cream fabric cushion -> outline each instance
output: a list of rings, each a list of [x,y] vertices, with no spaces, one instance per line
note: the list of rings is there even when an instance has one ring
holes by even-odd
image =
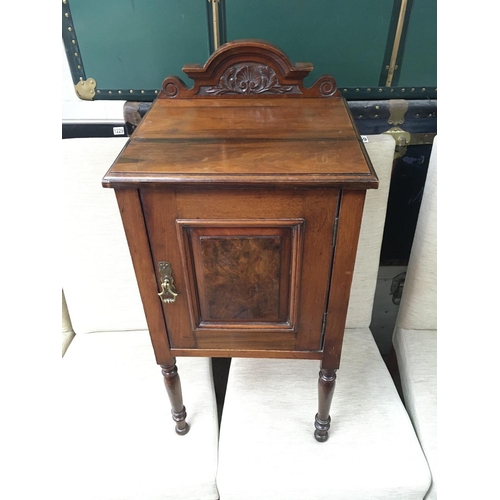
[[[371,189],[367,192],[359,240],[346,324],[346,328],[368,327],[371,322],[373,303],[378,273],[382,240],[384,227],[395,146],[395,140],[390,136],[382,134],[367,136],[369,141],[365,145],[380,182],[378,190]]]
[[[63,239],[62,264],[63,286],[75,334],[103,331],[148,329],[117,203],[113,190],[102,187],[101,180],[125,144],[127,138],[86,138],[82,139],[63,139],[62,144],[62,162],[63,212],[62,223]]]
[[[425,500],[435,500],[437,496],[437,314],[437,281],[436,277],[437,245],[437,138],[435,136],[423,196],[407,271],[403,293],[393,338],[393,343],[397,357],[405,404],[407,410],[413,423],[430,468],[432,476],[432,483]]]
[[[177,436],[160,369],[156,363],[128,248],[114,192],[101,186],[102,178],[126,142],[123,138],[63,139],[63,287],[73,327],[77,334],[63,357],[62,382],[63,413],[61,417],[64,454],[61,498],[88,500],[167,500],[171,499],[214,500],[218,498],[215,477],[217,464],[218,418],[210,362],[207,358],[177,359],[190,431],[186,436]]]
[[[62,442],[61,498],[76,500],[216,500],[218,496],[216,485],[218,423],[210,361],[206,358],[187,358],[177,359],[190,431],[183,437],[175,433],[169,402],[163,383],[160,368],[156,365],[148,331],[126,332],[104,332],[76,336],[62,359]]]
[[[258,500],[265,498],[276,500],[396,500],[421,500],[430,485],[429,471],[411,423],[368,328],[346,331],[341,364],[332,404],[330,436],[326,443],[318,443],[313,437],[317,400],[318,361],[302,360],[232,359],[221,425],[217,484],[222,500]]]
[[[397,322],[399,327],[407,329],[418,329],[429,330],[437,328],[437,197],[437,137],[435,137],[432,149],[424,191],[405,280],[403,297],[400,305]]]
[[[73,331],[65,299],[64,293],[62,290],[62,355],[64,355],[68,347],[72,340],[75,335]]]
[[[432,474],[432,485],[425,500],[435,500],[437,496],[437,330],[408,330],[397,328],[393,340],[394,346],[397,353],[398,364],[406,408],[409,414],[426,457]]]

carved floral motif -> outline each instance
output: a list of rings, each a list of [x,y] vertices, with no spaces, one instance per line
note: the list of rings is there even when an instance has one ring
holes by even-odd
[[[283,85],[279,83],[278,78],[274,70],[266,65],[251,63],[241,63],[232,66],[227,69],[220,78],[218,85],[213,87],[203,87],[202,91],[204,95],[243,94],[257,94],[270,93],[274,94],[297,93],[299,92],[296,85]]]

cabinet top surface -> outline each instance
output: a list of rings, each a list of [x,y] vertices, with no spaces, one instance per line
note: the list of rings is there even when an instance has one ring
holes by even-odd
[[[187,73],[195,79],[194,90],[186,89],[182,82],[174,78],[165,79],[162,95],[154,103],[103,180],[103,186],[118,187],[173,184],[266,184],[340,186],[365,189],[378,187],[378,180],[344,101],[337,92],[334,98],[282,95],[260,96],[233,95],[201,96],[192,94],[206,88],[220,90],[222,82],[238,83],[234,76],[235,68],[240,72],[241,64],[231,64],[230,60],[225,67],[219,63],[209,78]],[[186,98],[169,99],[165,91],[171,89],[174,84],[177,95],[188,94]],[[207,74],[210,61],[202,68],[190,68],[193,72]],[[211,87],[200,85],[211,81],[217,85]],[[294,85],[304,93],[312,90]],[[233,80],[228,80],[227,73],[233,76]],[[279,73],[279,65],[274,72]]]

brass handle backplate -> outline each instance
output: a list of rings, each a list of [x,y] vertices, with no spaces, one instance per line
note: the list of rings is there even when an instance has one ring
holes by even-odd
[[[159,296],[164,303],[174,303],[178,294],[174,285],[174,280],[172,274],[172,268],[170,263],[165,261],[160,261],[158,264],[161,281],[161,292],[158,293]]]

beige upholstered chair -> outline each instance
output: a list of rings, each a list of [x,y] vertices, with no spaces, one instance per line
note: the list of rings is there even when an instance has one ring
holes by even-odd
[[[191,429],[186,436],[178,436],[175,432],[161,372],[155,361],[132,265],[114,193],[101,187],[101,179],[122,148],[126,139],[118,138],[66,139],[62,145],[63,175],[63,288],[75,336],[62,359],[63,443],[62,498],[74,500],[166,500],[170,499],[215,500],[218,496],[215,480],[217,463],[218,422],[210,360],[206,358],[179,359],[178,364],[182,377],[183,391]]]
[[[318,443],[313,436],[317,399],[318,362],[305,360],[232,359],[221,425],[217,484],[222,500],[305,500],[422,500],[430,484],[429,470],[412,425],[369,329],[372,310],[395,144],[393,139],[385,135],[368,136],[367,149],[380,179],[380,189],[368,191],[355,268],[342,357],[332,404],[330,436],[326,443]]]
[[[403,294],[393,339],[393,343],[397,357],[405,405],[410,416],[431,470],[432,484],[425,500],[435,500],[437,496],[437,281],[436,277],[437,267],[437,136],[434,141],[420,210],[406,276]]]

